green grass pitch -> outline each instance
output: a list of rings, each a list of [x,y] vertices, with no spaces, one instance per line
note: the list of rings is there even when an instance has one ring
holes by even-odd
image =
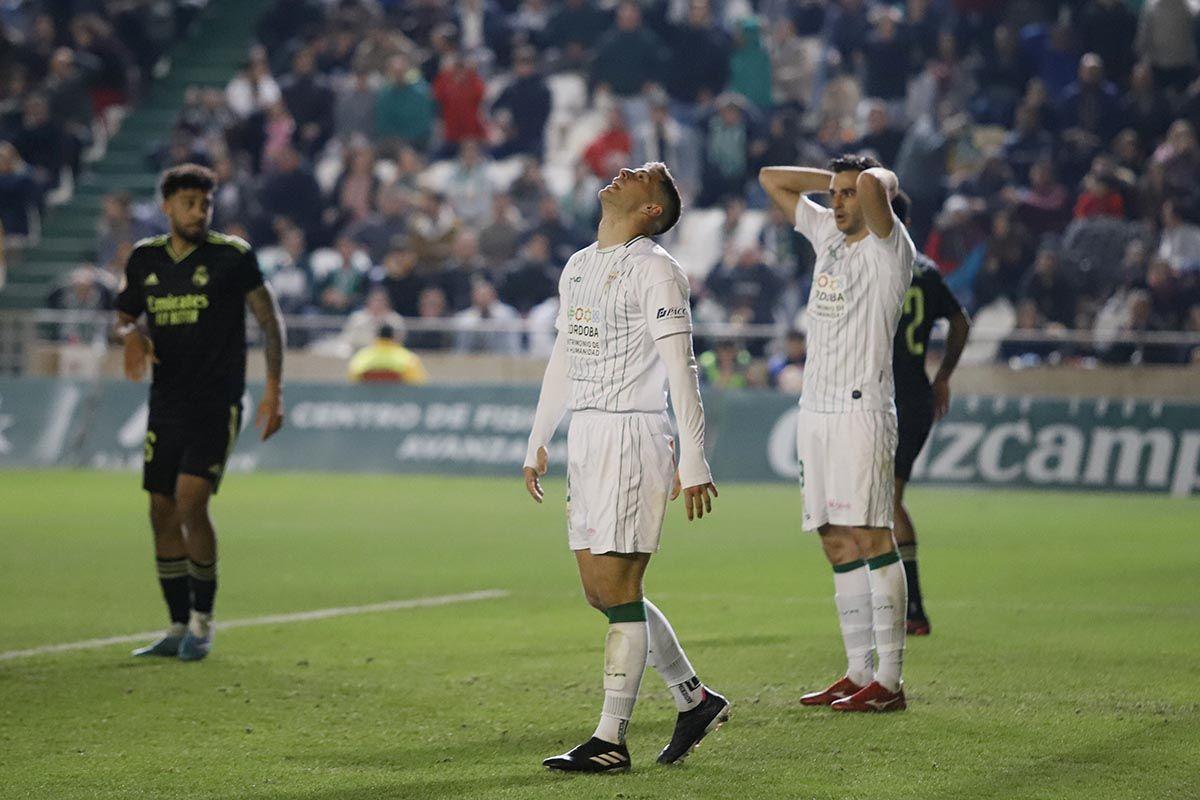
[[[814,538],[798,533],[797,489],[725,484],[714,515],[690,527],[672,507],[662,552],[651,565],[647,592],[671,618],[700,676],[734,700],[734,719],[678,769],[654,765],[675,713],[657,675],[648,670],[629,736],[635,769],[628,775],[566,777],[545,772],[538,762],[591,734],[600,703],[603,618],[583,603],[563,532],[562,483],[549,482],[546,506],[534,507],[519,480],[303,475],[233,475],[213,505],[222,551],[218,620],[491,589],[508,590],[504,599],[218,631],[214,654],[202,664],[131,660],[128,644],[0,661],[0,798],[239,798],[293,800],[480,798],[1070,798],[1200,798],[1200,502],[1159,497],[913,489],[932,637],[910,642],[906,670],[910,707],[903,715],[857,716],[801,708],[798,695],[838,676],[843,665],[828,569]],[[143,496],[133,475],[62,472],[0,472],[0,652],[155,629],[164,618],[153,569]]]

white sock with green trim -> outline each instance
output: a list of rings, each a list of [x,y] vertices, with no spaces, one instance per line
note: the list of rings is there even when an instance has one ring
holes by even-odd
[[[899,691],[901,680],[906,631],[907,590],[904,566],[897,551],[892,552],[869,560],[874,635],[878,662],[874,679],[891,691]]]
[[[871,681],[874,672],[872,631],[873,625],[872,602],[872,589],[866,562],[860,559],[850,563],[834,566],[835,598],[847,661],[847,677],[860,687],[865,686]]]
[[[635,705],[642,676],[645,670],[648,650],[648,637],[645,608],[641,600],[608,608],[605,612],[610,621],[605,643],[604,680],[605,696],[599,723],[593,736],[615,744],[624,742],[626,729]]]

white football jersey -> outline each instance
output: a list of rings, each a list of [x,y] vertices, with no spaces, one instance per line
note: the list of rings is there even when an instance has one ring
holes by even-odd
[[[655,340],[678,333],[690,334],[692,329],[688,281],[679,264],[650,238],[638,237],[625,244],[601,250],[596,243],[574,254],[565,265],[559,284],[560,310],[556,323],[559,334],[566,337],[569,382],[568,407],[573,411],[589,409],[611,412],[665,412],[667,405],[667,371],[655,348]]]
[[[806,313],[807,356],[801,402],[803,409],[821,413],[839,413],[860,410],[894,410],[894,390],[892,364],[893,339],[902,309],[903,300],[911,281],[916,249],[902,223],[893,215],[893,231],[885,240],[870,233],[851,245],[836,225],[833,212],[802,196],[795,209],[795,230],[809,240],[817,254]]]

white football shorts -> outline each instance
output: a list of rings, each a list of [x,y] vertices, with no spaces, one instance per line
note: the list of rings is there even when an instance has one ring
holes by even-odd
[[[568,542],[572,550],[588,549],[594,554],[615,553],[653,553],[658,551],[662,525],[675,472],[673,433],[666,413],[614,413],[586,410],[573,413],[568,432],[568,479],[567,496]]]
[[[803,500],[803,529],[812,532],[826,524],[850,526],[891,528],[893,524],[894,460],[897,443],[897,419],[894,411],[860,411],[844,413],[817,413],[801,408],[798,419],[797,444]]]

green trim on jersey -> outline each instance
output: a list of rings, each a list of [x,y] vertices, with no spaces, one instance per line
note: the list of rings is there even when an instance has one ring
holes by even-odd
[[[154,247],[165,246],[169,240],[169,235],[162,234],[141,239],[134,243],[133,248],[135,250],[144,247]]]
[[[243,239],[239,237],[226,234],[210,230],[207,235],[207,241],[210,243],[231,246],[243,254],[248,253],[251,249],[251,245]]]

